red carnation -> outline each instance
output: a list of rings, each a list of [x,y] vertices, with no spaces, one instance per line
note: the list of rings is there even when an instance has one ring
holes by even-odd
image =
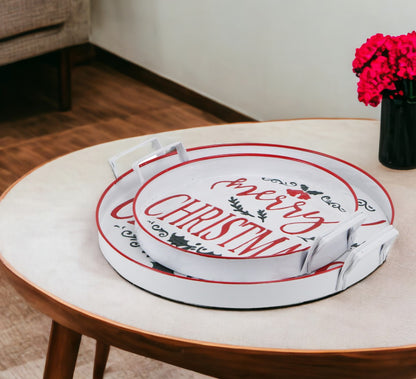
[[[356,50],[355,58],[353,62],[353,71],[358,75],[360,75],[364,67],[368,65],[371,61],[375,59],[382,54],[385,49],[385,45],[389,37],[379,33],[369,38],[361,47]]]
[[[413,82],[416,78],[416,31],[408,34],[395,37],[387,36],[380,34],[376,34],[368,39],[361,47],[356,50],[355,58],[352,65],[353,71],[359,78],[357,85],[358,99],[366,105],[377,106],[385,95],[391,98],[409,98],[415,101],[415,96],[413,93]]]

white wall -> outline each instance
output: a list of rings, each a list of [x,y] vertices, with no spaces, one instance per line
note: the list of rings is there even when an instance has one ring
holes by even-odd
[[[378,32],[386,34],[402,34],[416,29],[416,1],[412,0],[160,0],[92,0],[92,19],[91,42],[145,68],[243,113],[260,120],[308,117],[379,117],[380,108],[372,108],[358,102],[356,92],[356,78],[350,69],[355,51],[369,36]]]

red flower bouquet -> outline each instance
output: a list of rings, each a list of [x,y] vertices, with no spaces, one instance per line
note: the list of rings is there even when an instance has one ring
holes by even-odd
[[[413,87],[416,76],[416,32],[414,31],[408,34],[397,36],[392,36],[380,34],[376,34],[368,39],[360,48],[356,49],[355,58],[353,62],[353,71],[359,79],[358,84],[358,99],[366,105],[377,106],[384,96],[394,99],[398,101],[416,102],[416,94]]]

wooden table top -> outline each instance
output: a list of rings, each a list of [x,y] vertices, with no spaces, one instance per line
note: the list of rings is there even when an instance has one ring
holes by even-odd
[[[220,361],[234,359],[233,368],[249,366],[248,356],[259,353],[258,363],[270,361],[271,357],[286,357],[287,366],[294,362],[287,359],[288,354],[295,359],[314,356],[318,358],[376,354],[387,365],[396,366],[399,358],[407,359],[406,369],[414,365],[416,353],[416,275],[416,249],[412,240],[416,215],[416,170],[398,171],[383,167],[377,160],[378,140],[378,122],[374,120],[332,119],[314,119],[221,125],[162,133],[157,136],[164,145],[181,140],[186,148],[208,144],[245,142],[273,143],[312,149],[346,160],[364,169],[381,182],[391,195],[396,212],[395,225],[400,234],[386,262],[368,278],[339,294],[314,302],[285,308],[247,311],[231,311],[196,307],[157,297],[132,285],[120,277],[108,264],[100,252],[94,216],[99,196],[113,179],[107,159],[149,137],[145,136],[120,140],[71,153],[34,170],[9,189],[0,202],[0,250],[3,267],[18,290],[36,307],[58,322],[81,333],[102,338],[110,344],[213,375],[227,373],[216,371],[194,357],[203,351],[210,352]],[[177,358],[166,346],[174,346],[189,352],[188,358]]]

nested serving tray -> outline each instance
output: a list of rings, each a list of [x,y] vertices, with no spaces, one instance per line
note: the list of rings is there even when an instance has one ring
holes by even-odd
[[[307,275],[279,280],[258,280],[249,282],[226,280],[206,280],[183,275],[158,263],[142,250],[135,235],[135,222],[133,212],[133,202],[138,190],[137,174],[132,170],[126,172],[112,183],[104,192],[98,204],[96,214],[100,246],[104,256],[119,274],[132,283],[153,293],[178,301],[201,306],[243,309],[249,309],[292,305],[321,298],[341,291],[367,276],[384,262],[390,247],[398,233],[391,225],[394,215],[393,207],[389,196],[383,187],[372,177],[360,169],[348,163],[329,156],[308,150],[285,146],[260,144],[229,144],[194,148],[187,151],[189,158],[209,161],[208,157],[237,154],[275,155],[296,160],[309,162],[334,174],[347,183],[356,195],[359,211],[365,215],[365,223],[356,231],[351,249],[336,260]],[[176,153],[159,157],[143,164],[140,170],[143,178],[151,178],[157,173],[170,168],[177,163]],[[277,172],[267,172],[266,182],[277,184],[294,194],[301,196],[310,188],[321,193],[301,181],[288,181]],[[159,232],[162,238],[165,233],[157,223],[150,224],[153,231]]]
[[[140,187],[133,204],[136,226],[136,235],[141,248],[155,261],[175,271],[205,280],[245,282],[277,280],[306,274],[332,262],[350,248],[353,233],[357,228],[358,219],[355,214],[358,208],[357,196],[351,186],[340,176],[316,164],[296,158],[279,155],[249,153],[215,155],[189,160],[173,166],[155,175]],[[288,183],[299,183],[299,188],[289,187],[272,179],[277,172]],[[309,268],[304,267],[304,263],[309,255]]]

